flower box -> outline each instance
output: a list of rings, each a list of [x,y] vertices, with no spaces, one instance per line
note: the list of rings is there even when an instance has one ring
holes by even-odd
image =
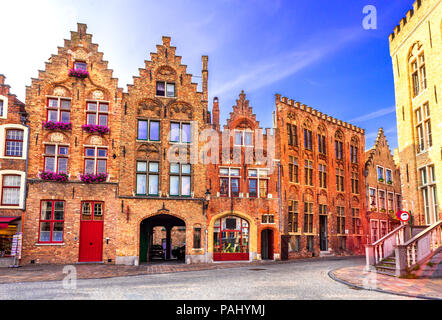
[[[67,131],[72,129],[72,124],[71,122],[67,123],[63,122],[47,121],[43,121],[42,126],[44,129],[53,130],[58,130]]]
[[[110,132],[110,130],[107,126],[88,124],[84,125],[82,125],[82,129],[87,132],[92,133],[106,134]]]
[[[49,181],[64,182],[65,182],[69,180],[69,178],[68,174],[64,173],[57,173],[49,171],[44,170],[39,173],[39,175],[40,179]]]
[[[88,77],[89,76],[89,72],[87,70],[71,69],[70,68],[69,73],[68,71],[69,76],[78,78],[83,79]]]
[[[384,182],[384,179],[383,178],[379,178],[378,181],[380,182]]]
[[[107,180],[108,174],[104,173],[101,173],[96,175],[94,174],[80,174],[80,180],[85,183],[97,183],[104,182]]]
[[[371,210],[372,212],[376,211],[376,207],[372,207]]]
[[[392,182],[390,179],[388,182],[387,180],[387,184],[390,184],[391,186]]]
[[[395,211],[391,209],[390,208],[389,213],[393,214],[394,212]]]
[[[381,208],[380,211],[381,212],[386,212],[386,209],[385,208]]]

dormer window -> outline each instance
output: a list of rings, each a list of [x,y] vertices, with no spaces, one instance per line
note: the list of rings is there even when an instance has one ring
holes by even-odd
[[[162,81],[157,81],[156,84],[156,95],[158,96],[175,97],[175,83],[171,83]]]
[[[88,71],[87,70],[87,64],[84,62],[75,62],[74,65],[74,70]]]

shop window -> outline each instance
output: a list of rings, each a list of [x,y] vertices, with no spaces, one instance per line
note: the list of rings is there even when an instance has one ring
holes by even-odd
[[[41,201],[41,214],[40,219],[39,238],[39,242],[54,243],[59,243],[63,242],[64,218],[64,201],[53,200],[49,201]]]
[[[44,164],[44,170],[53,172],[58,173],[67,173],[68,161],[68,146],[62,146],[55,144],[57,145],[45,145]]]
[[[170,184],[169,189],[169,196],[176,196],[191,197],[191,164],[170,163],[169,180]]]
[[[85,149],[84,172],[84,174],[94,174],[107,173],[107,154],[108,150],[104,148],[94,147],[86,147]]]
[[[6,156],[17,157],[22,157],[23,155],[24,130],[13,129],[9,129],[7,130],[6,131],[6,150],[5,154]]]
[[[104,102],[94,101],[89,101],[91,102],[87,102],[86,121],[87,125],[93,125],[108,126],[109,104]]]
[[[236,216],[227,216],[222,218],[215,221],[214,228],[213,240],[214,246],[214,252],[215,254],[219,253],[223,254],[236,253],[249,253],[249,225],[246,220]]]
[[[2,190],[2,205],[9,206],[18,206],[19,204],[20,198],[21,176],[17,175],[3,175]]]
[[[71,100],[66,98],[48,98],[47,103],[47,121],[69,123],[70,121]]]

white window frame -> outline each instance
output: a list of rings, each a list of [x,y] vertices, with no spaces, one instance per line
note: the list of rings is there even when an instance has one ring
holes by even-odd
[[[433,163],[417,168],[417,169],[420,174],[421,183],[419,187],[421,194],[423,202],[423,209],[426,224],[430,225],[434,223],[438,220],[438,205],[437,192],[436,188],[437,186],[435,177],[433,176],[434,170],[433,173],[430,169],[432,166],[434,169],[434,163]],[[425,184],[422,178],[422,173],[425,173],[426,177],[426,181]]]
[[[44,148],[45,150],[42,156],[43,156],[43,167],[45,171],[46,157],[54,157],[55,167],[58,168],[58,158],[63,158],[67,158],[68,162],[67,167],[69,167],[69,163],[70,153],[71,151],[70,144],[62,143],[43,142]],[[69,152],[68,155],[64,155],[60,157],[58,153],[59,147],[67,147]],[[46,147],[49,146],[55,146],[55,155],[46,154]],[[66,171],[66,173],[70,178],[70,173]],[[54,172],[58,173],[56,169]]]
[[[25,160],[26,160],[27,156],[28,148],[28,127],[18,124],[3,124],[5,125],[0,125],[0,141],[2,141],[0,144],[0,158],[6,159]],[[23,131],[23,140],[22,155],[21,157],[7,156],[6,153],[6,148],[5,144],[6,138],[6,134],[7,130],[12,130],[14,129]]]
[[[377,165],[376,168],[376,179],[377,183],[386,183],[385,171],[385,167]],[[378,175],[378,168],[382,168],[382,177],[380,177]],[[381,178],[385,181],[381,182],[379,181],[380,178]]]
[[[228,186],[228,196],[226,197],[220,197],[223,198],[230,198],[231,196],[231,179],[233,178],[237,178],[239,179],[239,183],[238,198],[240,198],[241,190],[241,168],[239,167],[220,167],[218,173],[218,179],[224,178],[228,178],[229,185]],[[239,170],[239,174],[238,176],[234,175],[231,174],[231,169],[237,169]],[[221,170],[223,169],[227,169],[228,170],[228,174],[227,175],[223,174],[221,174]],[[259,194],[259,184],[257,187],[257,191]]]
[[[106,174],[108,175],[108,179],[110,177],[109,172],[109,147],[107,146],[86,145],[83,145],[83,169],[82,174],[85,174],[85,160],[87,159],[91,160],[93,157],[94,161],[94,175],[97,175],[97,164],[98,160],[106,160]],[[94,157],[90,156],[86,156],[85,151],[87,149],[95,149],[95,155]],[[107,150],[106,155],[106,157],[102,157],[98,156],[98,149],[105,149]]]
[[[106,114],[107,116],[107,123],[106,127],[110,128],[109,122],[110,118],[110,101],[100,100],[96,100],[90,99],[92,100],[87,99],[89,100],[86,100],[86,106],[85,110],[86,118],[85,124],[87,124],[88,119],[87,118],[88,114],[95,114],[96,116],[96,120],[94,125],[99,125],[99,115],[102,114]],[[91,111],[88,110],[88,105],[89,103],[93,103],[96,104],[97,108],[95,112]],[[100,103],[105,104],[107,104],[108,108],[108,111],[99,111],[99,107]]]
[[[4,102],[3,103],[3,112],[2,116],[0,116],[1,119],[7,119],[8,111],[8,98],[6,96],[0,95],[0,101]]]
[[[371,208],[374,206],[371,203],[371,199],[370,190],[374,190],[374,197],[375,203],[374,207],[378,208],[378,201],[377,192],[376,188],[369,187],[369,207]]]
[[[24,209],[25,190],[26,186],[26,173],[22,171],[14,170],[0,170],[0,189],[2,193],[3,191],[3,177],[6,175],[16,175],[20,176],[20,189],[19,204],[18,206],[14,205],[15,206],[2,205],[0,200],[0,209]]]

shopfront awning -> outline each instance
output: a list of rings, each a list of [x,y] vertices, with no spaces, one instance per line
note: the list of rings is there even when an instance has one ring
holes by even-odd
[[[9,223],[18,219],[20,219],[20,217],[0,217],[0,229],[3,228],[8,228],[8,225]]]

